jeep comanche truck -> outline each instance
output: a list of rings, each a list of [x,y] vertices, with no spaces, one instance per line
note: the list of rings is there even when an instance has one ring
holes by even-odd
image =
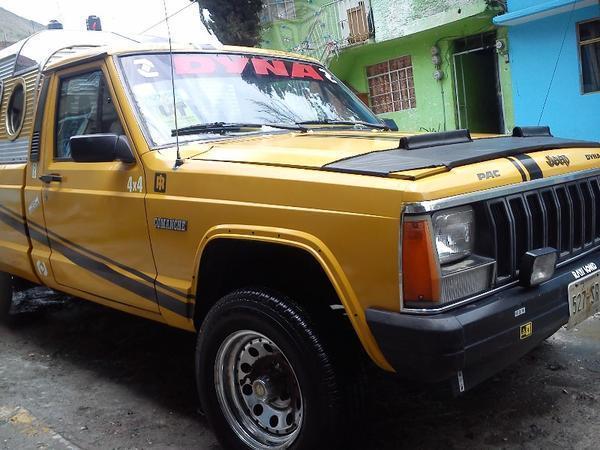
[[[473,137],[465,130],[419,135],[391,131],[319,62],[298,56],[247,48],[175,46],[100,32],[44,31],[0,53],[1,104],[0,137],[0,302],[3,318],[9,319],[13,288],[24,280],[197,334],[196,376],[201,404],[221,442],[228,448],[333,448],[361,408],[364,360],[406,379],[447,384],[458,395],[510,364],[562,327],[571,327],[598,311],[600,283],[600,144],[553,137],[547,127],[516,128],[511,136]]]

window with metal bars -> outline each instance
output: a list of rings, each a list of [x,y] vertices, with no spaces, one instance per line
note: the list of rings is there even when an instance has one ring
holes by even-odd
[[[277,20],[291,20],[296,18],[296,9],[294,0],[265,0],[263,3],[263,8],[260,15],[260,19],[262,24],[270,23]]]
[[[410,56],[404,56],[367,67],[367,74],[369,89],[369,94],[370,106],[376,114],[412,109],[417,106],[414,84],[412,60]]]

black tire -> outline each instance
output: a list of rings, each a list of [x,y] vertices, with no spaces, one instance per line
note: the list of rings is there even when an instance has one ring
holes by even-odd
[[[234,431],[220,404],[215,383],[215,363],[226,340],[242,330],[251,330],[265,336],[281,350],[292,369],[302,398],[302,421],[297,427],[297,432],[293,441],[286,443],[284,447],[296,449],[336,448],[344,444],[344,436],[348,436],[349,417],[358,417],[357,411],[350,411],[361,406],[356,398],[346,398],[346,394],[356,390],[356,386],[347,386],[351,378],[341,371],[332,352],[304,309],[292,300],[276,293],[260,289],[248,289],[234,292],[219,300],[206,317],[198,334],[196,353],[196,377],[201,404],[213,429],[223,446],[229,449],[268,448],[272,447],[256,445],[256,441],[243,440],[239,432]],[[255,418],[247,409],[247,417]],[[236,378],[232,376],[236,387]]]
[[[9,321],[10,315],[10,310],[12,305],[13,289],[13,283],[12,276],[5,272],[0,272],[0,323],[5,323]]]

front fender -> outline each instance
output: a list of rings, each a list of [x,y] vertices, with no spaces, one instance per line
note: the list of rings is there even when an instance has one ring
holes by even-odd
[[[384,370],[393,371],[391,367],[381,352],[367,324],[365,312],[360,303],[341,266],[329,248],[319,239],[313,235],[301,231],[279,228],[233,224],[226,224],[216,226],[208,230],[201,240],[195,255],[195,273],[199,273],[203,254],[208,244],[212,241],[218,239],[233,239],[251,241],[258,241],[280,245],[291,246],[308,252],[318,263],[328,278],[336,292],[359,339],[365,350],[374,362]],[[198,286],[198,276],[193,279],[192,292],[197,292]]]

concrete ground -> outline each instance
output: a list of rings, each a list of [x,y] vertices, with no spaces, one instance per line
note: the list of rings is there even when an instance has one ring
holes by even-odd
[[[192,355],[195,340],[192,335],[38,288],[19,296],[17,321],[9,327],[0,327],[0,449],[132,449],[145,448],[168,449],[219,449],[216,439],[198,409],[194,385]],[[446,398],[382,374],[375,375],[371,387],[373,400],[364,424],[362,448],[385,449],[416,448],[559,448],[596,449],[600,447],[600,314],[570,332],[561,331],[514,365],[460,398]]]

